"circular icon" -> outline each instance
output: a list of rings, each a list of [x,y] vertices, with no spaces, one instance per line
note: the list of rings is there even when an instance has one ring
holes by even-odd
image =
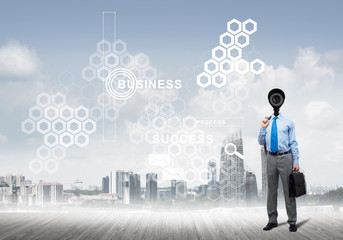
[[[136,85],[137,80],[135,74],[130,71],[130,70],[123,68],[118,68],[111,72],[108,76],[106,80],[106,89],[109,94],[114,98],[120,100],[126,100],[133,96],[136,91],[137,87],[137,83]]]
[[[224,148],[225,151],[227,155],[235,155],[244,160],[244,156],[240,153],[237,151],[237,147],[236,145],[232,143],[228,143]]]

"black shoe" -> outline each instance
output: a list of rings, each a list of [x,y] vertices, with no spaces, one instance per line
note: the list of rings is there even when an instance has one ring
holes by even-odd
[[[297,227],[296,224],[290,224],[289,229],[290,232],[296,232],[297,231]]]
[[[273,228],[277,227],[279,225],[276,223],[271,223],[269,222],[263,229],[263,230],[268,231],[272,229]]]

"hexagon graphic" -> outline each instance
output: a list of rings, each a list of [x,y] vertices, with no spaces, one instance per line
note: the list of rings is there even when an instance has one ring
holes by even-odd
[[[120,55],[126,52],[127,48],[127,44],[125,42],[121,40],[118,40],[114,42],[113,45],[113,52],[114,52]]]
[[[235,37],[235,45],[236,45],[241,48],[243,48],[247,46],[248,44],[249,46],[249,35],[245,34],[247,33],[242,32],[238,34]]]
[[[174,130],[174,131],[180,128],[181,126],[182,128],[182,123],[180,118],[176,116],[174,116],[168,119],[168,123],[167,123],[169,128],[172,130]]]
[[[39,147],[38,147],[36,151],[36,154],[39,159],[46,160],[50,158],[51,158],[51,150],[48,146],[44,145],[43,145]]]
[[[220,43],[223,47],[228,48],[234,44],[234,36],[231,34],[227,32],[223,33],[225,34],[220,35]]]
[[[111,69],[110,68],[106,66],[103,66],[97,69],[97,78],[104,82],[105,82],[108,76],[111,71]]]
[[[217,99],[213,101],[212,104],[213,110],[217,113],[222,113],[226,111],[226,102],[224,100],[220,99]]]
[[[168,154],[169,154],[174,157],[175,157],[179,156],[182,152],[182,147],[181,145],[176,143],[171,143],[173,144],[169,144],[168,147]]]
[[[243,31],[248,34],[250,35],[251,34],[257,31],[257,23],[251,19],[249,19],[243,22]]]
[[[90,116],[93,120],[98,121],[102,119],[103,119],[104,115],[104,109],[98,106],[95,106],[91,108],[90,112]]]
[[[119,111],[116,107],[112,106],[110,106],[106,108],[105,111],[105,118],[110,121],[115,121],[119,116]]]
[[[32,107],[29,110],[29,115],[30,119],[35,120],[33,121],[37,121],[43,118],[44,115],[43,108],[40,107],[36,105]]]
[[[88,67],[83,68],[82,73],[82,78],[87,81],[89,82],[95,79],[97,75],[96,73],[96,69],[91,66],[86,66]]]
[[[190,131],[195,129],[196,127],[197,129],[197,119],[192,116],[186,116],[188,117],[184,117],[183,120],[183,126],[186,130]]]
[[[232,20],[227,23],[227,31],[235,35],[236,34],[240,32],[242,27],[241,24],[242,26],[241,22],[235,19]]]
[[[37,104],[38,105],[44,108],[49,106],[51,103],[51,96],[48,94],[44,92],[38,95],[36,100]]]
[[[186,104],[184,100],[180,98],[175,99],[172,103],[173,105],[174,112],[179,114],[184,112],[185,110],[185,108]]]
[[[33,133],[36,129],[36,124],[33,120],[29,119],[24,120],[21,124],[21,129],[24,133],[29,134]]]
[[[231,60],[227,59],[226,59],[222,61],[221,61],[219,65],[220,72],[222,72],[222,73],[227,75],[234,71],[234,64]]]
[[[60,93],[56,93],[56,94],[52,96],[52,104],[58,108],[60,108],[64,106],[65,104],[66,106],[66,96],[64,94]]]
[[[233,46],[229,48],[227,54],[228,58],[234,61],[235,61],[241,58],[242,56],[242,52],[241,48],[240,48],[237,46]]]
[[[143,70],[143,78],[148,80],[152,80],[157,78],[157,70],[154,68],[150,66],[149,66]]]
[[[197,145],[190,143],[186,144],[184,144],[183,147],[183,152],[186,156],[190,157],[194,156],[197,152]]]
[[[144,135],[143,132],[142,132],[138,130],[133,130],[135,131],[131,131],[130,134],[130,139],[133,143],[137,144],[141,143],[144,139]]]
[[[227,101],[233,98],[234,96],[234,88],[230,86],[225,86],[227,87],[221,88],[219,95],[220,98],[226,101]]]
[[[186,169],[188,170],[184,171],[184,177],[187,183],[191,183],[192,184],[197,182],[198,180],[198,172],[193,169]]]
[[[226,49],[221,46],[217,46],[216,48],[212,49],[212,58],[215,60],[219,62],[225,59],[226,57]]]
[[[59,141],[59,138],[57,134],[52,132],[50,132],[45,135],[44,136],[44,144],[51,148],[57,145],[58,145]]]
[[[101,40],[103,41],[99,41],[97,44],[97,50],[100,54],[104,55],[110,52],[111,50],[111,43],[106,40]]]
[[[223,73],[219,72],[215,74],[212,77],[212,85],[217,86],[215,87],[220,88],[226,85],[227,84],[227,80],[225,75]]]
[[[205,72],[207,72],[207,73],[212,75],[213,74],[217,72],[219,68],[218,63],[218,62],[213,59],[209,59],[211,60],[206,61],[204,65]]]
[[[127,68],[131,67],[134,63],[134,56],[132,56],[132,55],[128,53],[124,53],[124,54],[120,56],[120,65],[126,68]]]
[[[160,115],[161,115],[167,118],[168,118],[175,114],[173,104],[169,103],[164,103],[166,104],[161,105],[159,109]]]
[[[76,145],[82,148],[89,144],[89,135],[83,132],[78,133],[75,137],[75,145]]]
[[[100,106],[104,107],[104,108],[110,105],[111,105],[111,97],[107,94],[104,93],[97,96],[97,104]]]
[[[99,68],[104,65],[104,56],[99,53],[95,53],[90,56],[89,61],[90,65],[97,69],[98,68]]]
[[[67,148],[74,144],[74,138],[72,134],[68,132],[66,132],[61,135],[60,135],[59,139],[60,141],[60,145]]]
[[[48,160],[44,163],[44,167],[45,171],[51,174],[57,171],[59,167],[59,163],[55,160],[54,159],[50,159]]]
[[[144,112],[147,116],[151,116],[153,117],[157,115],[159,111],[159,106],[158,108],[157,104],[153,103],[151,103],[147,104],[144,108]]]
[[[82,105],[78,107],[75,110],[75,118],[81,121],[82,121],[86,120],[89,116],[89,111],[87,107],[86,109],[86,107]]]
[[[244,59],[240,59],[236,62],[235,63],[235,71],[242,75],[247,73],[248,71],[249,73],[249,62]]]
[[[147,56],[147,55],[143,53],[140,53],[136,55],[135,58],[135,63],[138,67],[143,68],[147,67],[149,64],[149,56]]]
[[[82,123],[82,131],[88,134],[91,134],[95,132],[96,130],[96,122],[90,119],[88,119],[83,122]]]
[[[81,131],[82,127],[81,129],[81,122],[75,119],[73,119],[67,122],[67,131],[71,133],[71,134],[75,134]]]
[[[29,170],[34,173],[36,174],[42,171],[43,171],[44,167],[44,164],[42,160],[38,159],[34,159],[29,162]]]
[[[155,128],[157,130],[161,130],[167,127],[167,121],[164,117],[160,116],[158,116],[152,119],[152,124],[153,128]]]
[[[52,149],[52,158],[57,160],[61,160],[65,158],[66,156],[66,149],[63,147],[59,145],[58,145]]]
[[[256,59],[251,62],[250,63],[250,71],[257,75],[263,72],[264,72],[265,68],[264,62],[259,59]]]
[[[49,120],[52,121],[58,118],[58,112],[59,112],[57,108],[56,107],[51,105],[44,109],[44,117]]]
[[[41,119],[41,120],[37,122],[37,128],[36,126],[37,131],[41,133],[41,134],[45,134],[51,131],[51,122],[46,119]]]
[[[205,88],[211,85],[211,76],[207,73],[204,72],[202,73],[197,76],[197,84],[202,87]]]
[[[249,95],[249,88],[245,86],[239,86],[235,88],[235,95],[237,99],[242,101],[247,99]]]
[[[206,160],[203,158],[199,156],[196,156],[192,158],[191,161],[191,167],[195,169],[206,169],[207,165],[206,167]]]
[[[227,105],[228,107],[228,111],[231,113],[236,114],[240,112],[242,108],[242,105],[240,101],[235,99],[231,100],[230,103],[229,101]]]
[[[70,107],[66,105],[65,106],[59,109],[59,116],[62,120],[67,121],[68,121],[74,117],[74,110]]]
[[[119,56],[111,52],[112,53],[107,54],[105,57],[105,65],[111,68],[114,68],[118,66],[120,62],[119,61]]]

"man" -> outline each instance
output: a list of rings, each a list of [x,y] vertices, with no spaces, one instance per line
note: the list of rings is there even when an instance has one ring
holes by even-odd
[[[285,96],[282,90],[278,89],[272,89],[268,95],[268,99],[274,110],[274,114],[270,117],[270,121],[266,118],[262,120],[261,127],[258,138],[259,145],[265,145],[267,153],[267,178],[268,186],[267,209],[269,220],[268,224],[262,229],[266,231],[278,226],[277,219],[278,215],[277,208],[277,194],[279,175],[280,175],[283,187],[286,209],[288,217],[289,231],[293,232],[297,232],[296,222],[297,218],[296,201],[294,197],[289,198],[289,176],[292,171],[299,171],[299,155],[298,144],[296,140],[295,133],[294,123],[279,113],[279,109],[284,102]]]

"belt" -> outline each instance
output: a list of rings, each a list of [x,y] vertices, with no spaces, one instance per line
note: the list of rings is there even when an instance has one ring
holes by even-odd
[[[289,150],[285,152],[278,152],[280,151],[274,152],[272,152],[268,151],[268,154],[276,156],[274,155],[282,155],[286,154],[291,153],[291,150]]]

